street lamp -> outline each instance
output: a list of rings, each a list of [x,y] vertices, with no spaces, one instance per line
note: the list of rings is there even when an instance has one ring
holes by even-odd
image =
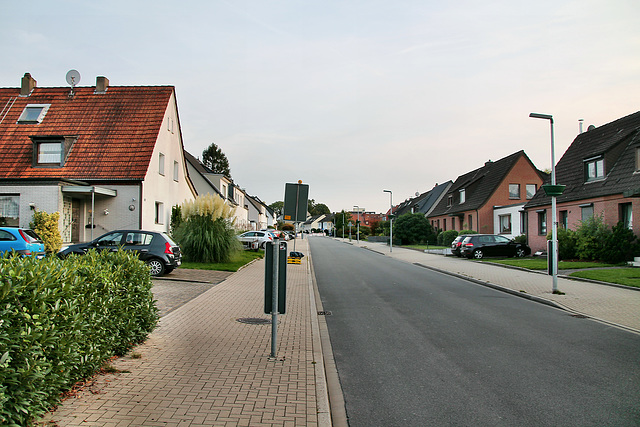
[[[552,115],[536,113],[530,113],[529,117],[549,120],[550,124],[551,138],[551,162],[552,166],[551,179],[551,185],[543,185],[546,194],[552,196],[552,239],[551,243],[552,247],[551,254],[552,263],[551,270],[553,281],[552,292],[555,294],[559,293],[557,283],[558,248],[557,231],[557,214],[556,197],[562,194],[565,186],[561,185],[556,185],[555,160],[554,145],[554,134],[553,119]]]
[[[359,246],[359,226],[360,222],[359,215],[359,206],[354,206],[357,212],[357,223],[356,221],[357,229],[357,243]]]
[[[392,252],[393,229],[393,210],[392,195],[392,191],[390,190],[383,190],[383,192],[388,192],[390,195],[390,216],[389,214],[390,222],[390,252]]]

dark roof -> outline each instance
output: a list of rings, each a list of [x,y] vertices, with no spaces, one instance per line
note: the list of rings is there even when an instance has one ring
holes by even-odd
[[[566,185],[564,193],[556,198],[558,202],[567,202],[615,194],[638,194],[640,190],[640,175],[636,172],[635,157],[636,149],[640,148],[640,111],[632,114],[578,135],[556,165],[556,183]],[[585,182],[584,165],[584,160],[598,156],[604,156],[605,178],[599,181]],[[527,203],[526,208],[547,205],[551,203],[551,197],[546,196],[542,189]]]
[[[484,166],[459,176],[429,216],[435,216],[451,214],[477,209],[484,205],[494,192],[505,177],[521,157],[525,158],[535,170],[537,170],[523,150],[517,152],[494,162],[490,161],[486,162]],[[461,204],[457,202],[458,198],[457,192],[462,189],[465,189],[465,203]],[[448,195],[454,195],[454,202],[452,206],[448,206]]]
[[[210,186],[216,193],[216,194],[220,196],[224,199],[226,199],[226,196],[222,194],[218,188],[211,182],[205,174],[212,173],[204,164],[192,155],[186,151],[184,151],[184,156],[186,161],[194,167],[194,168],[200,175]]]
[[[174,88],[170,86],[145,87],[141,86],[127,87],[110,86],[105,93],[95,93],[96,87],[76,87],[74,96],[69,96],[70,87],[46,88],[35,87],[29,96],[20,96],[20,88],[0,88],[0,178],[58,178],[81,179],[121,179],[142,180],[146,175],[159,132]],[[66,136],[77,138],[73,144],[63,167],[55,168],[32,167],[33,143],[31,137]],[[18,120],[27,104],[51,104],[42,122],[37,124],[17,124]]]
[[[446,183],[440,184],[436,184],[433,189],[424,193],[418,195],[417,197],[406,200],[394,208],[394,213],[398,216],[408,213],[411,213],[412,209],[416,213],[421,213],[426,214],[437,201],[440,196],[452,182],[448,180]]]

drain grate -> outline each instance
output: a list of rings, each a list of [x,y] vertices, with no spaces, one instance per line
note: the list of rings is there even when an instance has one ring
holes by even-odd
[[[270,319],[260,318],[239,318],[235,321],[242,323],[256,325],[263,325],[270,324],[272,323]]]
[[[323,315],[328,316],[326,315],[330,315],[333,313],[330,311],[318,311],[317,314],[319,315]]]

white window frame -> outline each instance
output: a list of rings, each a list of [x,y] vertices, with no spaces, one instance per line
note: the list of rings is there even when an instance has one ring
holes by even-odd
[[[461,204],[465,203],[466,199],[466,193],[465,189],[460,189],[459,192],[460,204]]]
[[[159,174],[164,176],[165,174],[165,156],[163,153],[159,153],[159,165],[158,163],[159,170]]]
[[[164,224],[164,203],[156,200],[155,205],[155,224],[160,224],[160,225]]]
[[[604,156],[597,156],[584,160],[584,172],[585,182],[599,181],[605,178],[604,163]]]
[[[520,184],[518,183],[512,183],[510,184],[509,185],[509,199],[519,200],[521,198],[520,194],[521,194]],[[517,188],[517,196],[515,193],[512,189],[514,189]]]
[[[27,104],[17,122],[19,124],[37,124],[41,123],[47,113],[49,108],[51,104]],[[40,109],[38,117],[34,120],[27,120],[28,112],[31,109]]]
[[[503,215],[499,215],[499,225],[500,231],[499,229],[500,234],[511,234],[512,228],[511,214],[505,214]],[[504,226],[508,224],[508,227]]]
[[[173,176],[173,180],[177,182],[179,181],[179,165],[178,161],[174,161]]]

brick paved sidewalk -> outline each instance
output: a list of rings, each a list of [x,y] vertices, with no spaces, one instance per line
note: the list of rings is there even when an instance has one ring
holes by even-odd
[[[318,415],[318,393],[323,400],[322,392],[316,393],[317,381],[324,382],[324,376],[316,369],[323,364],[312,326],[311,317],[310,273],[307,261],[303,258],[302,265],[288,265],[287,314],[279,316],[277,358],[271,360],[271,325],[256,325],[237,322],[239,318],[271,318],[263,313],[264,285],[264,260],[255,262],[162,318],[158,327],[146,343],[135,348],[132,354],[140,357],[124,356],[112,364],[123,373],[99,376],[93,386],[80,393],[79,397],[67,399],[59,408],[44,419],[60,426],[303,426],[326,425],[325,417]],[[306,241],[298,240],[295,249],[308,254]]]
[[[408,249],[395,247],[390,255],[388,246],[383,243],[361,242],[360,246],[398,259],[472,279],[511,290],[526,296],[540,298],[572,311],[625,328],[640,332],[640,291],[621,288],[600,284],[562,278],[558,278],[558,289],[566,295],[556,295],[552,293],[552,279],[549,275],[507,268],[469,260],[426,253]]]

